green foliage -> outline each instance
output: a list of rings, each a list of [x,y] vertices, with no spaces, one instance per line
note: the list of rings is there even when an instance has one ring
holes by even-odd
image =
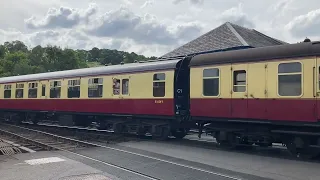
[[[12,42],[6,42],[2,45],[0,45],[0,77],[1,77],[30,74],[74,69],[110,65],[120,64],[122,62],[127,63],[131,63],[135,61],[135,60],[139,61],[152,60],[157,58],[153,56],[149,58],[142,55],[139,55],[133,52],[130,53],[121,51],[105,49],[100,49],[95,47],[88,51],[86,50],[74,50],[66,48],[65,49],[55,46],[49,46],[45,47],[37,46],[31,49],[29,49],[23,42],[19,41],[14,41]]]
[[[87,62],[88,67],[97,67],[104,66],[104,65],[98,62]]]

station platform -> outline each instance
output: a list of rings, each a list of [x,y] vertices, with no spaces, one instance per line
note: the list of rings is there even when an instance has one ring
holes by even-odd
[[[111,175],[91,167],[82,163],[65,157],[55,152],[41,151],[42,152],[31,153],[27,153],[17,154],[10,156],[0,155],[0,179],[3,180],[120,180],[120,179]]]

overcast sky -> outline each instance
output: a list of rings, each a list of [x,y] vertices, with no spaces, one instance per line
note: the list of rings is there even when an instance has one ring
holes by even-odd
[[[314,0],[270,0],[266,1],[258,0],[42,0],[0,0],[0,44],[6,41],[21,40],[31,47],[50,44],[77,49],[90,49],[94,47],[131,51],[149,56],[159,56],[219,26],[227,21],[246,27],[255,29],[272,37],[291,43],[301,41],[306,37],[316,40],[320,40],[320,1]]]

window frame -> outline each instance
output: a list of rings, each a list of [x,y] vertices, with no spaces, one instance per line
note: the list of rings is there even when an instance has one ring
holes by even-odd
[[[121,95],[124,96],[129,96],[130,94],[130,78],[122,78],[121,81]],[[128,83],[127,88],[127,94],[123,94],[123,86],[124,88],[123,80],[127,80]]]
[[[104,97],[104,77],[91,77],[89,78],[88,79],[87,94],[87,98],[94,99],[94,98],[99,99]],[[95,97],[89,96],[89,90],[90,86],[98,86],[98,88],[101,84],[102,88],[102,91],[101,96],[97,96],[99,97],[95,96]],[[94,79],[98,79],[98,83],[94,83]],[[102,82],[100,83],[99,84],[99,79],[102,79]],[[92,84],[90,84],[90,80],[93,80]]]
[[[4,84],[3,94],[3,98],[6,99],[12,99],[12,84]],[[10,90],[10,97],[5,97],[5,92],[6,90]],[[10,87],[10,89],[9,89],[5,87]]]
[[[206,98],[215,97],[219,97],[221,94],[221,69],[218,67],[210,67],[202,69],[202,94],[201,92],[202,96],[202,97]],[[204,95],[204,79],[218,79],[219,81],[218,95],[214,96],[210,96]],[[204,77],[204,72],[205,70],[209,70],[212,69],[218,69],[219,75],[220,76],[214,77]]]
[[[26,83],[28,84],[28,99],[34,99],[38,98],[38,91],[39,83],[37,82],[30,82]],[[30,97],[29,94],[30,89],[36,89],[37,91],[36,90],[37,94],[36,92],[36,97]],[[30,88],[30,84],[36,84],[36,88]]]
[[[15,99],[23,99],[24,97],[24,87],[25,83],[16,83],[15,95]],[[22,90],[22,97],[17,97],[17,90]],[[22,88],[17,86],[19,85],[23,85],[23,87]]]
[[[73,79],[68,79],[67,83],[68,81],[67,90],[67,99],[80,98],[81,98],[81,78],[77,78]],[[72,87],[79,87],[79,97],[69,97],[69,88]],[[75,85],[74,84],[73,82],[75,81],[79,81],[79,84]],[[72,82],[71,85],[69,84],[70,80]]]
[[[50,81],[49,82],[49,99],[61,99],[62,93],[62,81],[64,80],[52,80]],[[60,89],[60,97],[51,97],[51,90],[52,88],[51,83],[53,83],[53,88],[55,88],[59,87]],[[54,86],[54,82],[60,82],[60,85]]]
[[[112,96],[120,96],[122,92],[122,79],[118,77],[112,77]],[[119,92],[118,94],[115,94],[115,89],[114,82],[115,80],[119,81],[119,90],[118,88]]]
[[[167,74],[164,72],[160,72],[156,73],[153,73],[152,78],[152,97],[157,98],[162,98],[166,97],[166,82]],[[162,96],[154,96],[154,83],[158,83],[156,82],[164,82],[164,95]],[[164,74],[164,80],[154,80],[154,76],[157,74]]]
[[[276,86],[277,96],[281,98],[293,98],[302,97],[304,94],[304,66],[302,62],[300,61],[289,61],[287,62],[279,62],[277,66],[276,73],[277,71],[276,78],[276,83],[277,81]],[[279,74],[282,75],[287,74],[292,75],[296,75],[300,74],[301,76],[301,94],[298,96],[283,96],[279,94]],[[291,63],[299,63],[301,66],[301,72],[287,73],[279,73],[279,66],[282,64],[288,64]]]
[[[232,78],[231,76],[232,80],[232,84],[231,82],[232,88],[232,93],[247,93],[248,89],[247,86],[248,78],[247,71],[248,73],[247,69],[243,69],[239,68],[240,69],[232,70]],[[238,71],[245,71],[245,85],[235,85],[235,72],[237,72]],[[234,91],[234,87],[236,86],[237,87],[245,87],[245,91]]]

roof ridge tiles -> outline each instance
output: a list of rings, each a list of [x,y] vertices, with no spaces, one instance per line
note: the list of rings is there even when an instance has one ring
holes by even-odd
[[[249,44],[241,37],[239,33],[235,30],[230,22],[228,22],[224,24],[228,25],[227,26],[234,34],[243,45],[248,46]]]

